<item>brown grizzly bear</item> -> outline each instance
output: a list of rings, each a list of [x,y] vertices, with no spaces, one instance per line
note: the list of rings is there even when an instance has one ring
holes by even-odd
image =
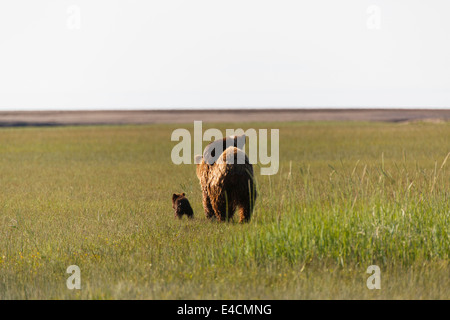
[[[203,205],[205,211],[206,217],[211,218],[214,216],[220,221],[227,221],[232,218],[236,209],[239,208],[240,219],[240,223],[249,221],[253,210],[256,197],[256,188],[253,177],[253,166],[250,164],[245,152],[235,147],[228,147],[212,165],[208,164],[202,156],[196,156],[197,163],[196,172],[202,189]],[[238,161],[243,158],[246,162],[242,164]]]
[[[174,193],[172,197],[172,206],[174,210],[175,216],[181,219],[184,214],[186,214],[188,218],[193,218],[193,211],[191,206],[188,200],[185,196],[185,193],[180,194],[176,194]]]

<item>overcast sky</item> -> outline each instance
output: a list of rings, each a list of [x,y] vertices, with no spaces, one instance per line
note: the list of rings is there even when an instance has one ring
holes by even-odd
[[[446,0],[270,0],[48,0],[13,0],[0,2],[0,110],[39,109],[106,109],[272,107],[450,107],[450,1]]]

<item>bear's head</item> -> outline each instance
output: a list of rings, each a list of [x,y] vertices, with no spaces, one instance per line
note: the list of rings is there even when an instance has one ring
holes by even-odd
[[[246,142],[246,135],[245,134],[238,136],[232,136],[226,137],[220,140],[217,140],[207,145],[203,153],[204,162],[210,165],[214,164],[216,161],[228,147],[235,147],[242,150]],[[196,163],[198,164],[200,163],[197,159],[198,159],[196,155]]]
[[[185,193],[178,194],[174,193],[172,196],[172,203],[174,210],[176,207],[176,202],[177,200],[185,197]]]

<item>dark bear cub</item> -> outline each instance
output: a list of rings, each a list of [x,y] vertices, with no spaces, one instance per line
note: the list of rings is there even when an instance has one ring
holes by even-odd
[[[175,216],[181,219],[184,214],[189,218],[193,218],[193,211],[191,206],[188,200],[185,196],[185,193],[180,194],[176,194],[174,193],[172,197],[172,206],[174,210]]]

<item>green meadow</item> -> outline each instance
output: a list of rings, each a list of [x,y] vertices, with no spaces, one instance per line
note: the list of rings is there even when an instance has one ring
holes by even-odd
[[[220,223],[205,219],[201,202],[201,192],[194,165],[174,165],[171,160],[171,150],[178,143],[170,141],[173,129],[185,128],[193,132],[193,123],[183,125],[95,126],[0,129],[0,299],[450,299],[449,231],[450,226],[450,123],[386,123],[328,122],[282,123],[261,123],[203,124],[203,129],[263,128],[280,130],[280,170],[275,176],[262,176],[259,165],[255,166],[258,196],[252,220],[248,224]],[[185,192],[194,210],[194,220],[174,218],[170,195],[176,192]],[[81,290],[69,290],[65,283],[70,275],[66,271],[70,265],[78,265],[81,271]],[[366,285],[369,265],[378,265],[381,271],[381,289],[369,290]]]

